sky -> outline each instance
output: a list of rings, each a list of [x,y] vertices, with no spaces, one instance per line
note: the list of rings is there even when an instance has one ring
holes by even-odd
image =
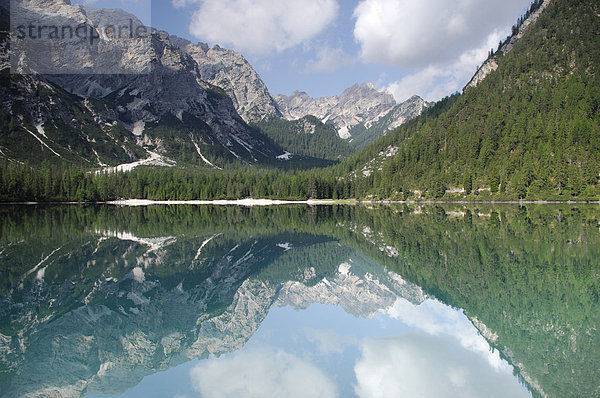
[[[291,94],[294,90],[304,91],[314,97],[338,95],[353,84],[371,82],[379,89],[387,89],[400,102],[415,94],[434,102],[463,88],[492,49],[496,49],[500,40],[506,37],[519,16],[525,13],[532,0],[226,0],[74,0],[71,2],[102,8],[121,8],[131,12],[148,24],[194,42],[202,42],[236,50],[242,53],[259,73],[272,94]]]

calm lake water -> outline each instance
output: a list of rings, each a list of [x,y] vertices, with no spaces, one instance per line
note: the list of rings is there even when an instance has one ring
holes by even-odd
[[[170,206],[135,207],[87,206],[2,206],[0,212],[0,397],[95,396],[156,397],[576,397],[600,397],[600,208],[596,206],[526,206],[450,205],[381,207],[345,206],[282,206],[265,208]]]

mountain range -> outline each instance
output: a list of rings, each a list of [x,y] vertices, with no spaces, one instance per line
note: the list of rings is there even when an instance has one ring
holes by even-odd
[[[239,159],[248,162],[274,163],[284,151],[271,141],[245,123],[236,110],[236,106],[225,91],[202,79],[199,66],[191,55],[179,49],[166,33],[153,30],[146,38],[132,40],[107,41],[108,49],[95,47],[106,45],[101,40],[93,47],[82,41],[69,43],[65,57],[40,56],[41,60],[51,62],[40,67],[38,56],[28,51],[11,55],[11,74],[4,70],[0,100],[4,104],[1,150],[7,158],[17,160],[65,160],[90,166],[114,165],[144,159],[154,152],[178,162],[206,165],[217,168],[214,164]],[[36,0],[17,4],[21,9],[10,11],[27,19],[48,21],[58,26],[68,26],[71,21],[91,27],[110,21],[131,20],[136,27],[142,24],[134,16],[118,10],[91,9],[64,1]],[[116,74],[101,73],[108,64],[126,66]],[[59,74],[36,74],[38,68]]]
[[[275,97],[279,110],[286,120],[296,120],[308,115],[316,116],[324,123],[331,123],[336,129],[340,138],[349,140],[350,142],[369,143],[413,118],[419,115],[430,105],[419,97],[415,96],[401,104],[397,104],[393,96],[387,91],[380,91],[371,83],[356,84],[345,90],[338,96],[318,98],[312,98],[307,93],[296,91],[289,96],[279,95]],[[380,124],[374,129],[376,123]]]
[[[600,113],[600,94],[597,67],[600,63],[600,48],[594,44],[600,28],[598,3],[582,0],[567,4],[560,0],[536,0],[484,63],[463,91],[430,105],[417,96],[397,105],[391,95],[368,84],[355,85],[337,96],[316,99],[298,91],[289,96],[272,96],[251,66],[237,52],[190,42],[153,30],[145,39],[117,45],[108,52],[130,73],[103,75],[10,74],[6,66],[1,76],[0,155],[4,159],[2,200],[106,200],[124,197],[187,199],[237,198],[251,194],[280,199],[347,199],[550,200],[597,200],[600,195]],[[235,170],[247,173],[207,173],[160,171],[133,173],[123,181],[96,179],[71,172],[55,173],[50,169],[20,167],[18,161],[43,166],[64,161],[93,168],[125,163],[119,170],[145,164]],[[23,15],[51,12],[53,18],[75,18],[89,25],[113,16],[114,11],[93,11],[58,0],[32,0]],[[25,73],[31,65],[49,66],[46,58],[32,60],[12,49],[0,59]],[[74,43],[72,52],[93,72],[93,50]],[[313,168],[334,163],[341,164],[307,172],[279,173],[272,168]],[[168,194],[150,182],[159,178],[170,183]],[[107,57],[97,58],[103,66]]]
[[[259,75],[241,54],[216,46],[211,48],[203,43],[194,44],[177,36],[145,27],[136,17],[121,10],[98,9],[72,4],[67,0],[34,0],[12,4],[13,11],[5,1],[2,10],[2,83],[0,94],[3,110],[0,115],[0,156],[6,160],[37,162],[45,160],[52,163],[64,161],[88,167],[105,167],[120,164],[197,165],[217,169],[231,163],[245,163],[275,166],[286,163],[288,148],[280,146],[288,140],[276,142],[247,124],[283,118],[293,121],[313,114],[324,123],[331,120],[342,139],[351,138],[351,130],[367,128],[396,105],[392,95],[377,91],[372,84],[355,85],[338,97],[313,100],[294,94],[290,97],[272,96]],[[21,19],[24,27],[28,21],[42,21],[52,26],[86,26],[90,32],[97,32],[100,39],[93,43],[68,41],[66,49],[56,58],[53,47],[39,46],[41,51],[28,51],[28,36],[22,43],[16,38],[11,39],[12,51],[8,50],[10,22],[16,25]],[[148,35],[130,40],[108,40],[101,29],[108,23],[132,26],[132,30],[145,29]],[[348,148],[340,151],[331,150],[324,158],[337,159],[350,155]],[[338,138],[326,135],[327,147],[344,146]],[[326,103],[327,109],[320,109],[312,103]],[[295,161],[312,150],[296,153]],[[18,16],[18,21],[9,21],[9,15]],[[296,97],[308,102],[299,103]],[[287,105],[293,102],[295,109]]]

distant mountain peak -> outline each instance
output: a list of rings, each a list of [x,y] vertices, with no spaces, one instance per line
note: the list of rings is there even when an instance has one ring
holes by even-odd
[[[310,97],[307,93],[300,91],[295,91],[289,96],[279,95],[275,97],[279,110],[286,120],[296,120],[308,115],[313,115],[325,123],[330,123],[335,126],[339,136],[344,139],[348,139],[354,146],[363,146],[392,130],[414,117],[418,116],[429,104],[416,94],[401,104],[397,104],[392,94],[386,89],[380,90],[371,82],[358,84],[357,83],[346,89],[338,96],[315,98]]]
[[[420,115],[426,109],[432,105],[424,100],[418,95],[414,95],[405,101],[393,107],[388,113],[371,124],[368,129],[359,132],[352,137],[352,143],[355,147],[359,148],[363,147],[379,138],[396,129],[408,121]]]
[[[306,92],[294,91],[290,96],[280,95],[275,96],[278,108],[285,119],[290,120],[296,120],[308,115],[312,115],[318,118],[324,123],[333,123],[336,127],[338,134],[341,138],[347,139],[352,137],[352,130],[368,128],[373,123],[392,109],[396,104],[392,95],[387,92],[378,90],[372,82],[359,84],[357,83],[346,89],[338,96],[315,98],[310,97]]]
[[[356,83],[350,87],[343,91],[341,96],[356,92],[358,91],[367,92],[373,92],[382,93],[383,91],[378,90],[373,83],[369,82],[365,83]]]

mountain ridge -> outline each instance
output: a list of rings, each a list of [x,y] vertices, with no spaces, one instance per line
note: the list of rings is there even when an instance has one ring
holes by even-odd
[[[38,161],[40,151],[32,150],[39,145],[44,158],[50,161],[66,160],[91,166],[114,165],[124,161],[133,162],[142,159],[154,151],[177,162],[213,168],[232,162],[277,164],[277,157],[285,151],[245,123],[235,109],[235,105],[223,90],[203,80],[197,63],[191,55],[177,48],[165,32],[152,30],[148,35],[130,40],[102,41],[102,45],[108,47],[101,57],[95,56],[97,44],[90,46],[83,42],[69,42],[63,59],[43,54],[11,51],[12,73],[5,71],[0,96],[7,110],[2,116],[4,134],[0,139],[0,155],[8,159]],[[69,21],[81,21],[88,26],[99,26],[105,21],[136,18],[130,14],[117,10],[92,9],[68,2],[36,0],[18,5],[19,9],[14,11],[21,19],[47,17],[57,26],[68,25]],[[20,106],[18,98],[33,92],[26,104]],[[133,147],[116,157],[110,154],[124,152],[121,140]],[[123,74],[111,72],[120,65],[124,65]],[[132,26],[142,26],[138,19],[132,19]],[[41,71],[62,73],[36,74],[38,67]],[[57,114],[66,115],[60,120],[56,119]],[[106,148],[96,145],[100,139]],[[74,94],[70,98],[62,90]],[[106,73],[96,75],[95,69]],[[14,74],[18,71],[29,75]]]
[[[421,97],[414,95],[405,101],[394,106],[389,112],[372,123],[370,127],[363,131],[359,131],[352,136],[351,143],[358,149],[362,148],[391,132],[411,120],[417,117],[434,104],[424,101]]]
[[[598,5],[590,0],[578,0],[567,4],[561,1],[551,1],[518,40],[511,40],[511,50],[499,57],[498,67],[477,85],[426,108],[422,115],[406,123],[333,168],[283,175],[268,171],[204,175],[188,171],[145,171],[130,174],[124,182],[85,177],[82,200],[91,198],[107,200],[119,198],[165,199],[165,192],[147,183],[159,175],[173,186],[168,196],[173,199],[236,199],[249,196],[277,199],[369,199],[416,200],[427,199],[501,201],[524,200],[597,200],[600,195],[599,109],[600,97],[597,66],[600,62],[599,48],[591,44],[600,30]],[[18,178],[24,188],[11,188],[3,200],[47,200],[62,197],[73,199],[73,192],[61,186],[59,195],[44,188],[59,176],[10,166],[6,171],[6,181]],[[183,188],[189,184],[202,185],[203,189]],[[31,124],[28,135],[35,136],[36,127]],[[35,186],[32,181],[47,181]],[[323,108],[330,106],[325,97]]]
[[[385,115],[397,103],[392,95],[386,92],[377,90],[372,83],[353,84],[355,85],[345,89],[339,96],[312,98],[306,92],[296,91],[289,96],[276,95],[275,100],[283,117],[288,120],[295,120],[311,114],[325,123],[333,123],[336,127],[339,136],[344,139],[352,137],[351,130],[359,126],[367,128],[376,120]]]
[[[241,53],[232,50],[224,49],[217,45],[211,48],[204,43],[193,44],[189,41],[171,35],[171,40],[175,46],[190,54],[199,66],[200,78],[226,91],[231,98],[240,116],[248,123],[281,116],[275,102],[261,78]]]
[[[356,148],[360,149],[408,121],[421,114],[429,104],[416,95],[402,103],[398,104],[392,95],[385,90],[380,91],[371,83],[357,83],[345,90],[339,95],[329,97],[313,98],[304,91],[295,91],[290,96],[278,95],[274,97],[280,112],[284,119],[291,121],[310,115],[317,117],[321,122],[335,126],[339,137],[348,141]]]
[[[143,25],[135,16],[119,9],[92,8],[62,0],[33,0],[25,3],[15,3],[16,23],[42,19],[56,26],[65,26],[74,21],[89,27],[90,43],[67,41],[60,57],[56,57],[52,46],[40,52],[28,51],[26,34],[24,43],[18,42],[8,51],[9,33],[3,34],[0,56],[6,76],[0,95],[6,110],[0,116],[0,126],[4,133],[0,138],[0,158],[10,161],[35,163],[40,160],[52,163],[67,162],[88,168],[127,169],[140,165],[158,165],[197,166],[210,169],[221,169],[228,164],[245,163],[288,168],[325,165],[320,159],[296,158],[297,167],[283,158],[298,148],[283,148],[280,143],[301,139],[293,136],[275,143],[258,130],[246,125],[282,118],[292,120],[315,114],[323,123],[336,125],[338,135],[351,142],[351,135],[361,136],[360,142],[369,141],[388,131],[362,134],[397,105],[389,92],[377,90],[372,83],[356,84],[337,96],[311,100],[305,93],[295,92],[284,107],[282,96],[273,97],[259,75],[242,55],[235,51],[193,42]],[[125,40],[112,40],[103,26],[114,21],[121,21],[136,31],[140,29],[149,34]],[[325,160],[337,160],[347,156],[353,151],[333,138],[324,146],[339,148],[325,155]],[[300,155],[321,153],[323,147],[299,151]],[[3,8],[3,24],[9,27],[9,12]],[[403,113],[389,124],[396,125],[408,118]],[[307,104],[296,103],[297,110],[288,107],[296,99]],[[27,98],[24,105],[19,103],[20,96]],[[11,73],[6,72],[10,63]]]
[[[474,75],[465,88],[474,88],[492,72],[498,68],[498,52],[503,56],[509,53],[517,42],[521,39],[529,27],[534,24],[545,9],[553,0],[535,0],[528,12],[529,15],[513,27],[513,34],[506,39],[499,47],[495,54],[491,54]]]

